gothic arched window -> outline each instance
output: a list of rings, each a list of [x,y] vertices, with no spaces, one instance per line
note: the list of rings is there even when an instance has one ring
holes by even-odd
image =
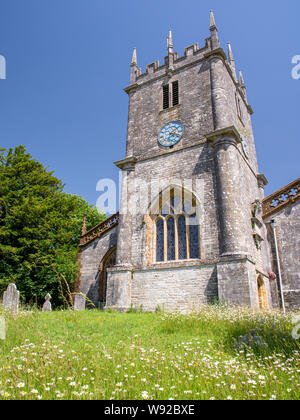
[[[198,227],[196,223],[197,221],[196,217],[196,213],[195,213],[189,216],[189,240],[190,254],[190,258],[199,258],[199,236]]]
[[[186,259],[187,257],[187,249],[186,230],[186,217],[182,215],[178,217],[178,259]]]
[[[175,225],[174,216],[173,218],[172,216],[168,218],[167,223],[167,257],[168,261],[176,260],[175,259]]]
[[[158,262],[192,259],[196,259],[200,258],[200,241],[199,234],[198,211],[195,197],[191,194],[180,188],[173,187],[166,192],[160,194],[159,203],[156,210],[158,214],[154,215],[155,229],[155,242],[154,246],[156,256],[155,261]]]
[[[156,222],[156,261],[159,262],[164,261],[164,220],[161,218],[159,218]]]

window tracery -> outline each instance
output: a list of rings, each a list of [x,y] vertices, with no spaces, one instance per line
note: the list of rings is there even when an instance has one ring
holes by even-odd
[[[154,216],[155,235],[154,236],[156,253],[155,262],[163,262],[190,259],[196,259],[200,258],[200,241],[199,226],[197,214],[198,210],[196,204],[196,199],[191,193],[187,193],[185,190],[172,188],[168,192],[169,194],[161,193],[157,212]]]

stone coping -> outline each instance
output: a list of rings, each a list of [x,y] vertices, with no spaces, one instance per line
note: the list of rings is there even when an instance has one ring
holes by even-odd
[[[193,260],[186,260],[167,262],[155,263],[144,267],[122,266],[115,266],[107,269],[107,271],[111,273],[118,272],[133,272],[154,271],[174,269],[187,269],[197,267],[213,266],[218,264],[229,263],[233,263],[237,262],[248,261],[255,265],[252,257],[248,255],[244,254],[234,254],[230,255],[222,256],[212,260],[199,260],[201,259]]]

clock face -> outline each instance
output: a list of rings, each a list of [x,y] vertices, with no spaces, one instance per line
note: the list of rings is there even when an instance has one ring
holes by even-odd
[[[166,124],[161,130],[159,136],[159,142],[162,146],[167,147],[171,147],[178,143],[181,139],[184,133],[184,128],[181,122],[179,121],[174,121]]]

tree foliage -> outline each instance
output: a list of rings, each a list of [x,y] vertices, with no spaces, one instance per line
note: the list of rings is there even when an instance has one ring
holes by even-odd
[[[84,214],[87,213],[87,228],[89,229],[105,219],[105,215],[100,213],[97,208],[89,204],[81,197],[65,193],[63,183],[27,152],[24,146],[19,146],[14,149],[0,149],[0,294],[10,282],[15,282],[25,302],[42,302],[46,293],[50,293],[56,306],[62,303],[59,291],[59,276],[63,275],[69,284],[73,284],[78,273],[78,266],[76,259]]]

